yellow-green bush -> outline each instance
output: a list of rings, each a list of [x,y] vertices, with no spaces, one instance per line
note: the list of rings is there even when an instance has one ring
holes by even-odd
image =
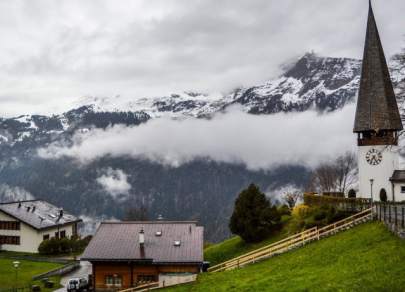
[[[294,222],[295,223],[299,224],[303,222],[306,217],[310,214],[310,209],[308,206],[304,205],[297,205],[293,211],[292,210],[292,215]]]

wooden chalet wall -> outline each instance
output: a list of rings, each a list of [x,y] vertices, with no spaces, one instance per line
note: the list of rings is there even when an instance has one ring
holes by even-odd
[[[121,262],[92,262],[93,268],[93,283],[95,291],[103,291],[112,290],[114,291],[124,289],[131,288],[131,282],[140,285],[137,281],[139,275],[154,275],[156,280],[159,281],[158,277],[159,273],[199,273],[199,265],[163,265],[159,266],[151,265],[138,265],[137,263]],[[108,285],[105,284],[106,275],[121,275],[122,286]]]

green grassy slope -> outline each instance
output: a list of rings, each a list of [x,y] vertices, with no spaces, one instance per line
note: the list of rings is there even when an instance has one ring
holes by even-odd
[[[54,281],[54,289],[45,289],[43,284],[41,280],[36,281],[32,281],[32,278],[36,276],[62,266],[62,264],[54,263],[18,260],[19,264],[17,277],[18,283],[18,287],[26,287],[30,285],[40,285],[42,291],[52,291],[58,288],[61,288],[60,281],[60,277],[55,277],[47,278],[51,281]],[[8,259],[0,258],[0,289],[7,288],[11,287],[15,285],[15,268],[13,262],[17,260],[13,259]]]
[[[246,243],[238,236],[231,239],[210,247],[204,250],[204,260],[210,262],[210,266],[213,267],[213,266],[249,252],[268,245],[290,236],[298,232],[297,228],[293,226],[291,219],[290,221],[284,223],[284,227],[280,230],[275,231],[270,237],[257,244],[251,243]]]
[[[405,270],[405,241],[395,236],[379,222],[363,224],[352,229],[307,245],[253,265],[236,270],[212,274],[202,274],[196,283],[165,290],[170,292],[227,291],[373,291],[404,291],[405,281],[403,274]]]

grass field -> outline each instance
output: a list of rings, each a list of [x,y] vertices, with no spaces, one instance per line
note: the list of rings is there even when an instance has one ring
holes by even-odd
[[[246,243],[238,236],[226,241],[216,245],[210,247],[204,250],[204,261],[209,261],[211,267],[215,265],[226,261],[241,255],[257,249],[271,244],[282,239],[290,236],[294,234],[299,231],[295,229],[293,225],[291,220],[284,224],[283,228],[273,233],[272,236],[257,244],[250,243]]]
[[[45,289],[42,280],[32,281],[32,278],[36,276],[59,267],[63,265],[56,263],[41,262],[18,260],[20,263],[17,271],[18,287],[26,287],[30,285],[40,285],[42,291],[52,291],[58,288],[61,288],[60,281],[60,277],[52,277],[48,279],[55,282],[54,288],[50,289]],[[11,287],[15,285],[15,268],[13,262],[17,260],[12,259],[8,259],[0,258],[0,290]]]
[[[405,267],[405,241],[392,234],[382,223],[377,221],[363,224],[357,227],[320,240],[302,247],[250,266],[235,270],[212,274],[205,273],[200,275],[196,283],[168,289],[167,292],[245,291],[377,291],[404,291],[405,281],[403,274]]]

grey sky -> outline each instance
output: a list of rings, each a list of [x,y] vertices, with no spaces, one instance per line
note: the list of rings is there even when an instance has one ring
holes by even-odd
[[[228,92],[237,87],[261,83],[279,74],[281,64],[312,50],[325,56],[362,58],[368,2],[364,0],[244,0],[146,0],[98,1],[68,0],[34,0],[18,1],[0,1],[0,105],[0,117],[9,117],[27,113],[44,113],[63,108],[83,96],[114,96],[119,95],[131,98],[160,95],[181,90],[207,90]],[[404,46],[405,22],[405,0],[373,0],[374,11],[387,57],[397,52]]]

